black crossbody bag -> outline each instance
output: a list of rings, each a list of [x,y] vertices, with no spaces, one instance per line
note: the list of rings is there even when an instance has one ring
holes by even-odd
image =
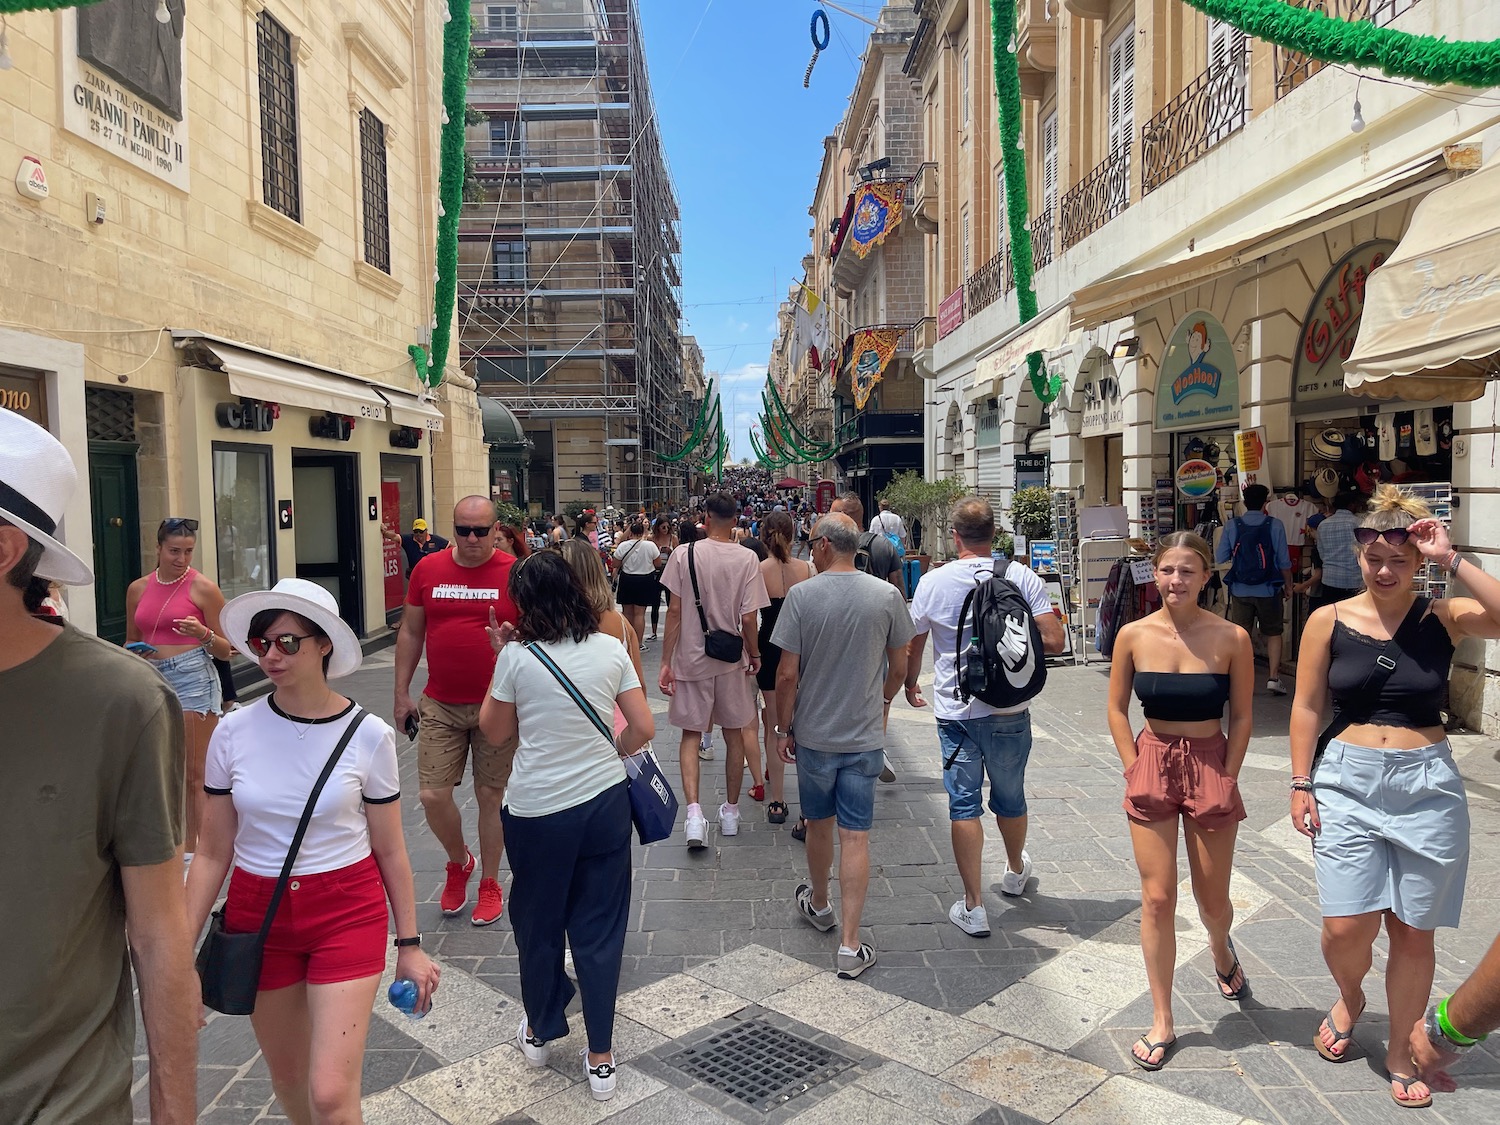
[[[278,909],[319,796],[357,729],[369,712],[359,709],[345,730],[315,783],[301,817],[260,929],[254,933],[229,933],[224,930],[224,908],[213,912],[205,938],[197,953],[195,965],[200,978],[203,1004],[225,1015],[250,1015],[254,1012],[266,939]]]
[[[1359,696],[1366,706],[1356,709],[1342,708],[1319,735],[1310,773],[1314,773],[1328,745],[1353,723],[1365,721],[1374,710],[1374,705],[1403,653],[1403,644],[1410,645],[1431,602],[1429,598],[1418,597],[1413,603],[1400,625],[1375,658],[1370,670],[1360,688]]]
[[[728,663],[738,663],[743,655],[743,638],[739,633],[710,628],[702,605],[693,552],[694,544],[688,544],[688,564],[697,612],[704,637],[705,654],[712,659]]]

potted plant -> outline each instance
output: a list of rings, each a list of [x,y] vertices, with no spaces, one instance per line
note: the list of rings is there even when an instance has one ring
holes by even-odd
[[[1047,488],[1040,486],[1028,486],[1017,490],[1013,493],[1010,512],[1010,520],[1013,530],[1028,540],[1052,538],[1053,525],[1052,496]]]
[[[945,558],[948,552],[947,519],[951,506],[968,492],[963,482],[953,478],[928,480],[918,471],[907,470],[895,475],[885,488],[878,494],[877,499],[886,501],[892,511],[906,519],[909,527],[914,520],[921,521],[923,549],[918,555],[924,572],[930,566],[932,553],[938,552]]]

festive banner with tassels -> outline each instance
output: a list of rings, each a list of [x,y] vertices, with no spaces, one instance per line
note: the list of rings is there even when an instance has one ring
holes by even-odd
[[[906,330],[899,327],[861,328],[852,335],[850,348],[852,357],[851,382],[856,409],[863,410],[876,384],[881,380],[884,370],[897,350],[900,341]]]
[[[862,259],[900,225],[903,217],[903,208],[907,186],[906,181],[883,181],[864,184],[856,190],[848,236],[849,247]]]

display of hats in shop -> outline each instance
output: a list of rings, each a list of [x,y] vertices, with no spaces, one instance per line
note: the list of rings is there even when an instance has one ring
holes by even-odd
[[[1367,441],[1363,430],[1356,429],[1350,432],[1345,436],[1341,453],[1339,460],[1345,465],[1356,466],[1362,464],[1373,451]]]
[[[1189,440],[1183,448],[1183,453],[1186,458],[1204,458],[1206,448],[1205,444],[1201,438],[1195,436]]]
[[[1312,438],[1311,447],[1314,456],[1322,460],[1336,461],[1341,459],[1345,434],[1337,428],[1326,428]]]
[[[1340,490],[1340,478],[1337,470],[1330,467],[1325,467],[1317,471],[1313,479],[1315,488],[1318,494],[1326,499],[1333,499]]]
[[[1206,445],[1203,445],[1202,452],[1202,457],[1210,463],[1216,465],[1219,461],[1221,457],[1222,451],[1217,441],[1210,439]]]

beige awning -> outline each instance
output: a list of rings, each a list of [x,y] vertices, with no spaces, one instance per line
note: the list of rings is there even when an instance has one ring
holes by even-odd
[[[1398,196],[1428,189],[1427,181],[1446,171],[1441,153],[1425,156],[1310,203],[1294,198],[1277,200],[1217,232],[1196,240],[1193,248],[1156,265],[1129,271],[1118,271],[1074,293],[1071,322],[1078,327],[1094,327],[1106,321],[1128,316],[1169,294],[1206,281],[1312,235],[1329,226],[1358,217],[1351,212],[1364,204],[1387,206]]]
[[[442,433],[444,426],[444,416],[432,403],[423,400],[416,395],[381,385],[375,388],[389,405],[391,421],[395,424]]]
[[[385,420],[387,416],[386,401],[369,385],[352,377],[330,373],[283,359],[207,339],[200,338],[202,345],[220,361],[227,375],[231,392],[239,397],[361,418]]]
[[[1500,159],[1479,171],[1431,193],[1419,204],[1397,249],[1369,278],[1357,341],[1345,365],[1345,386],[1352,393],[1379,399],[1470,401],[1482,396],[1500,350],[1500,178]]]
[[[1071,318],[1069,302],[1064,301],[1049,308],[1005,335],[977,359],[974,380],[965,397],[971,400],[998,394],[1005,375],[1023,362],[1030,353],[1055,351],[1066,342]]]

